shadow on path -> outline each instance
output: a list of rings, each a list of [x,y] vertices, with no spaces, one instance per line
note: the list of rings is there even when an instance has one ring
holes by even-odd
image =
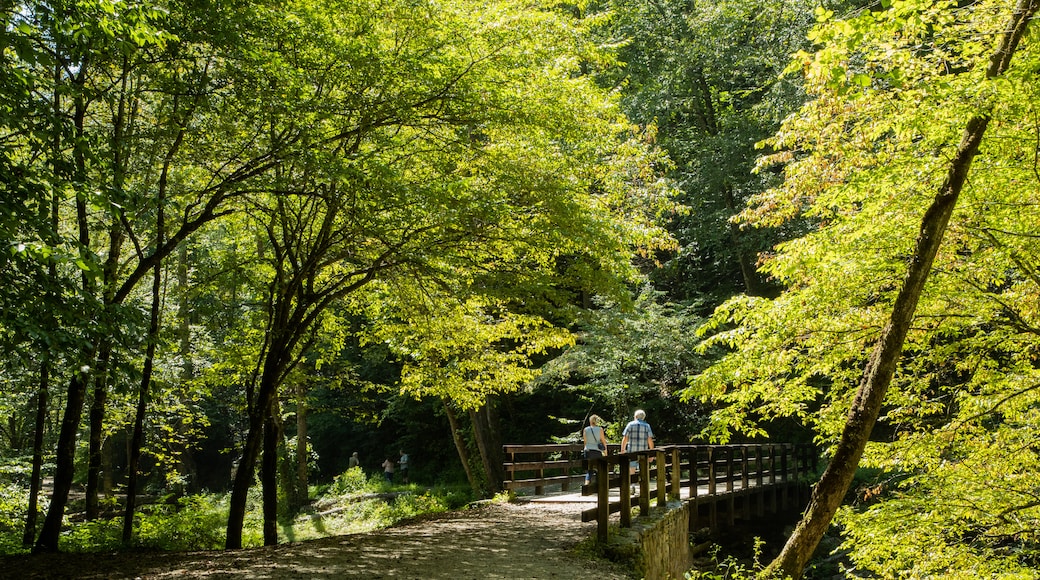
[[[227,551],[176,553],[48,554],[0,559],[0,578],[139,578],[146,579],[185,578],[244,578],[255,579],[325,578],[478,579],[525,579],[591,577],[622,580],[632,578],[629,571],[616,564],[580,553],[575,548],[595,532],[595,524],[581,524],[577,507],[564,505],[492,504],[379,531],[262,548]]]

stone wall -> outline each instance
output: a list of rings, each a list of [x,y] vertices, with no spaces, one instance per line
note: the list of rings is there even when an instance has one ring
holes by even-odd
[[[631,527],[618,529],[619,533],[612,535],[605,546],[607,555],[612,559],[625,562],[636,570],[637,576],[647,580],[683,580],[685,574],[692,566],[690,535],[694,511],[698,506],[688,501],[670,501],[665,509],[652,507],[647,514],[633,518]],[[722,499],[716,503],[700,500],[700,507],[718,508],[717,516],[711,508],[706,521],[702,513],[697,527],[706,526],[714,532],[734,526],[734,518],[746,522],[766,523],[769,531],[782,530],[782,522],[796,522],[808,498],[808,485],[799,483],[794,485],[775,489],[768,487],[758,492],[789,494],[795,495],[780,502],[767,500],[764,495],[745,505],[740,498],[718,496]],[[752,506],[758,506],[761,513],[755,514]],[[781,510],[778,504],[786,504],[786,510]],[[732,504],[735,498],[738,505]]]
[[[667,512],[653,512],[646,518],[640,518],[640,525],[631,529],[635,532],[638,549],[635,564],[637,574],[646,580],[682,580],[691,565],[689,536],[691,505],[684,501],[680,507],[676,504],[670,505]]]

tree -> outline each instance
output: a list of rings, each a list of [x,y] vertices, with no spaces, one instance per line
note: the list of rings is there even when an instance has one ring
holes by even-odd
[[[672,216],[667,227],[679,242],[677,251],[661,252],[662,266],[650,272],[655,285],[679,301],[706,300],[707,310],[737,292],[753,295],[773,294],[774,290],[756,270],[757,256],[778,240],[791,236],[802,228],[794,222],[777,231],[743,228],[730,221],[743,207],[749,197],[776,183],[772,172],[753,172],[757,143],[774,133],[781,120],[800,105],[805,96],[796,79],[780,76],[792,52],[805,47],[804,35],[811,23],[811,6],[799,0],[731,0],[710,3],[687,0],[614,0],[603,3],[613,16],[604,27],[610,41],[620,44],[619,58],[625,65],[605,72],[603,82],[620,87],[626,112],[636,122],[656,127],[658,141],[673,163],[668,174],[683,192],[679,199],[689,210]]]
[[[580,318],[575,327],[575,344],[547,362],[531,385],[532,389],[561,389],[585,400],[604,418],[623,427],[634,410],[643,407],[654,420],[655,432],[661,440],[686,441],[690,434],[700,431],[706,418],[705,410],[696,404],[683,403],[679,396],[686,385],[686,378],[706,367],[710,359],[695,351],[695,330],[704,320],[695,314],[696,306],[682,307],[668,302],[664,293],[655,291],[646,285],[630,304],[602,300]]]
[[[973,461],[963,453],[991,447],[977,438],[983,431],[1014,432],[1020,418],[985,419],[974,409],[996,391],[1011,401],[1028,392],[1033,370],[998,383],[967,360],[992,360],[993,368],[1024,370],[993,350],[996,336],[1016,336],[1028,353],[1032,339],[1006,317],[1022,319],[1016,293],[1034,284],[1027,264],[1010,256],[992,261],[994,249],[1006,245],[992,231],[1015,240],[1016,219],[980,200],[998,198],[997,207],[1029,195],[1020,178],[1035,179],[1028,166],[1014,161],[1022,150],[993,146],[994,158],[976,156],[1007,137],[1035,131],[1021,116],[1030,94],[1017,79],[1034,65],[1036,56],[1029,42],[1018,48],[1037,5],[1022,1],[1007,22],[1007,11],[905,3],[822,24],[812,36],[822,47],[815,55],[800,54],[796,67],[805,69],[815,98],[773,140],[780,152],[772,159],[787,161],[785,186],[759,196],[744,217],[754,223],[774,223],[804,212],[821,222],[817,232],[784,245],[767,268],[790,285],[776,301],[733,300],[718,317],[739,322],[737,331],[720,330],[710,341],[738,349],[694,381],[694,391],[733,403],[717,416],[718,438],[734,427],[756,432],[755,419],[792,414],[814,422],[824,441],[835,442],[828,467],[803,521],[771,568],[798,577],[843,499],[866,447],[868,464],[886,466],[888,482],[878,486],[884,496],[891,485],[893,497],[870,509],[870,516],[890,527],[878,514],[907,507],[898,497],[899,482],[936,481],[940,463],[959,464],[958,474]],[[918,527],[914,532],[930,549],[914,551],[918,571],[1012,569],[1020,564],[1003,556],[995,537],[939,536]],[[996,530],[977,509],[948,506],[956,528]],[[881,538],[853,551],[876,570],[901,562],[897,547],[887,560],[876,555]],[[1034,453],[1006,450],[1002,470],[1032,469]],[[888,400],[885,440],[868,443],[873,425]],[[864,362],[866,366],[847,415],[849,389]],[[1006,508],[1025,518],[1028,512],[1014,498],[1005,497]],[[994,163],[1011,165],[1011,180],[990,173]],[[922,206],[926,206],[915,245],[909,243]],[[1031,539],[1019,536],[1014,542],[1029,550]],[[865,345],[874,344],[869,360],[862,359]],[[1012,54],[1026,62],[1009,69]],[[996,38],[995,49],[975,40]],[[946,443],[930,449],[922,445],[937,439]],[[859,520],[856,541],[867,526]],[[858,521],[849,510],[842,521]],[[903,352],[902,370],[895,363]]]
[[[533,357],[571,344],[573,338],[566,330],[553,326],[542,317],[509,312],[505,304],[473,298],[460,303],[450,296],[436,296],[407,302],[413,304],[426,304],[426,308],[380,325],[377,332],[378,339],[387,343],[403,360],[400,387],[403,393],[418,398],[431,396],[442,399],[461,463],[474,490],[493,494],[501,491],[503,478],[497,424],[494,418],[495,396],[514,392],[537,376]],[[472,469],[468,447],[460,436],[461,425],[456,408],[468,413],[483,469],[482,478]]]
[[[258,262],[265,264],[267,316],[254,387],[247,392],[249,427],[232,491],[226,546],[240,547],[246,497],[262,445],[267,466],[275,451],[270,422],[285,378],[311,344],[320,321],[334,306],[358,300],[353,296],[371,284],[410,280],[420,285],[451,285],[495,295],[510,285],[545,284],[566,254],[583,256],[572,279],[593,290],[631,273],[630,257],[634,243],[655,241],[661,236],[642,215],[667,205],[658,201],[665,190],[653,183],[635,182],[646,177],[646,147],[634,140],[627,142],[613,102],[577,71],[576,57],[596,55],[580,41],[579,31],[559,15],[506,2],[490,7],[465,2],[439,7],[399,4],[346,2],[316,9],[307,1],[282,7],[265,37],[283,65],[268,75],[279,91],[294,96],[272,119],[272,132],[303,130],[297,155],[250,197],[250,217],[267,239]],[[265,542],[274,543],[273,471],[265,468]],[[543,289],[540,296],[551,300],[556,292]]]
[[[433,5],[383,1],[322,4],[301,0],[288,5],[259,2],[215,6],[176,2],[24,2],[5,6],[0,101],[0,169],[9,185],[0,216],[0,232],[13,241],[3,256],[0,333],[6,368],[25,368],[12,404],[27,418],[30,392],[37,393],[36,417],[46,417],[53,381],[67,382],[61,431],[57,434],[55,488],[36,550],[56,550],[85,417],[88,517],[98,514],[98,494],[109,483],[113,433],[129,432],[129,464],[172,463],[183,448],[189,406],[209,388],[243,395],[241,407],[227,404],[220,419],[246,430],[242,462],[234,484],[228,544],[239,544],[245,495],[263,447],[267,541],[274,542],[275,490],[272,464],[279,445],[280,391],[338,314],[364,311],[367,285],[436,289],[495,305],[504,314],[567,322],[576,306],[598,292],[617,296],[636,273],[631,257],[666,246],[654,218],[672,209],[649,137],[624,120],[613,97],[596,86],[587,72],[613,62],[587,35],[586,23],[552,8],[512,2]],[[177,347],[170,342],[172,311],[162,281],[176,279]],[[47,433],[37,426],[36,466],[41,468]],[[126,538],[133,532],[133,499],[124,515]],[[132,494],[146,474],[133,472],[128,483]],[[164,423],[174,424],[173,435],[156,437]],[[409,310],[391,297],[386,308]],[[42,296],[38,304],[23,304],[30,295]]]
[[[61,324],[41,328],[44,339],[73,336],[76,340],[53,350],[71,370],[60,373],[69,383],[63,433],[59,440],[55,492],[37,548],[55,550],[72,469],[78,426],[89,382],[93,381],[88,468],[88,513],[95,511],[109,389],[129,370],[123,349],[133,349],[131,328],[141,322],[135,290],[139,282],[202,225],[223,215],[241,184],[274,164],[271,152],[254,149],[245,117],[226,113],[243,110],[222,77],[209,74],[214,54],[221,51],[221,26],[196,28],[196,14],[171,4],[166,11],[138,3],[65,3],[27,2],[9,16],[17,47],[12,65],[28,89],[8,93],[14,106],[27,114],[27,124],[11,124],[10,158],[33,167],[31,174],[15,175],[15,190],[30,192],[40,177],[59,211],[49,213],[57,218],[30,222],[44,227],[19,231],[20,264],[42,275],[57,263],[51,287],[61,289],[43,294],[57,301],[43,306],[61,314]],[[168,231],[158,237],[154,194],[160,172],[169,185],[169,194],[161,199],[178,218],[167,221]],[[158,171],[165,163],[172,171]],[[209,44],[201,38],[210,31]],[[223,118],[222,124],[205,122]]]
[[[808,509],[781,553],[768,569],[782,570],[793,577],[800,577],[848,490],[879,413],[913,319],[917,305],[942,241],[943,236],[990,120],[988,111],[969,119],[957,151],[950,161],[947,176],[934,200],[922,218],[920,232],[908,262],[909,266],[904,282],[893,304],[891,318],[883,329],[869,360],[851,407],[840,441],[835,447],[828,467],[814,489]],[[1007,71],[1013,54],[1024,35],[1029,21],[1040,5],[1036,0],[1022,0],[1017,7],[986,72],[987,79],[993,79]]]

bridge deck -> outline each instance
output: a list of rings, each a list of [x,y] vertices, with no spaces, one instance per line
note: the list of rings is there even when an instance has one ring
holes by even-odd
[[[552,491],[539,495],[519,496],[519,500],[533,503],[576,504],[597,504],[598,499],[596,494],[584,495],[579,491]],[[705,484],[698,487],[697,497],[707,500],[711,497],[718,498],[731,494],[739,493],[743,488],[741,481],[734,481],[732,492],[727,491],[722,484],[718,486],[714,494],[710,495],[709,485]],[[687,486],[682,486],[679,500],[686,500],[691,498],[691,488]],[[609,490],[610,501],[620,500],[620,489],[614,488]],[[656,496],[657,490],[656,480],[652,479],[650,483],[650,493],[652,497]],[[754,482],[750,482],[748,488],[750,489],[759,488]],[[633,493],[638,493],[638,486],[633,486]],[[763,489],[771,486],[764,484]]]

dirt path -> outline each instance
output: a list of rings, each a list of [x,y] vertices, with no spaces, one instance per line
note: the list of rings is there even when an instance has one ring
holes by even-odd
[[[479,508],[445,514],[432,519],[370,533],[335,537],[274,547],[223,552],[84,554],[52,554],[0,559],[0,578],[159,579],[190,578],[293,579],[347,577],[416,579],[449,578],[456,580],[571,578],[592,577],[618,580],[631,579],[630,572],[621,566],[580,553],[575,548],[595,532],[595,523],[582,524],[574,506],[522,504],[491,504]]]

